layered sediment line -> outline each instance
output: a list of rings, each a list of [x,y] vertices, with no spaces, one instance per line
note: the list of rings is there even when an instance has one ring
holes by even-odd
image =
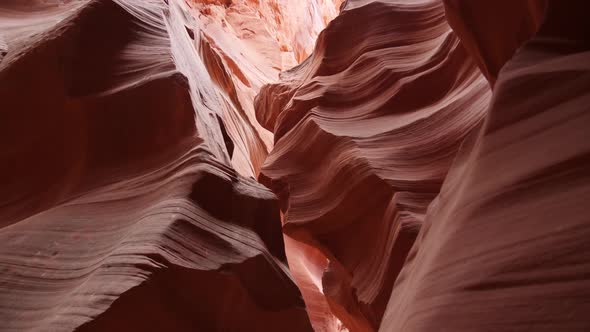
[[[586,0],[346,0],[104,0],[4,0],[0,6],[0,331],[348,331],[352,332],[513,331],[589,331],[590,250],[586,202],[590,196],[590,112],[590,42]]]
[[[320,35],[313,55],[299,66],[281,75],[281,82],[265,86],[255,101],[259,123],[275,133],[275,146],[262,168],[260,180],[279,196],[285,217],[283,229],[288,236],[318,250],[324,257],[323,262],[304,262],[309,280],[322,280],[315,289],[302,288],[307,303],[314,303],[324,296],[333,315],[352,331],[378,330],[395,279],[420,228],[428,205],[436,196],[459,147],[466,135],[481,124],[490,95],[488,83],[446,22],[443,4],[437,1],[349,1],[339,16]],[[329,331],[330,318],[314,323],[317,331]]]
[[[433,331],[442,325],[450,331],[484,330],[511,331],[583,331],[590,328],[588,294],[590,259],[587,239],[590,228],[585,205],[590,191],[588,166],[590,145],[587,139],[590,72],[590,44],[587,38],[588,22],[582,13],[588,5],[582,1],[549,1],[546,17],[538,33],[524,43],[499,72],[490,106],[483,127],[465,142],[458,157],[445,181],[441,194],[429,208],[421,233],[395,286],[380,331]],[[514,36],[508,33],[505,38],[509,40]]]

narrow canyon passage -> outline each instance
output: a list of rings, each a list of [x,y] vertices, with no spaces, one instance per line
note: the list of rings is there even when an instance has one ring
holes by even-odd
[[[351,332],[590,331],[590,222],[586,203],[590,197],[590,24],[584,16],[590,6],[583,0],[3,0],[0,8],[0,331],[282,331]]]

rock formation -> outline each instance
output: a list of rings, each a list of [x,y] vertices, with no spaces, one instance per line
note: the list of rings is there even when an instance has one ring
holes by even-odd
[[[317,0],[301,3],[285,0],[235,0],[231,1],[191,0],[189,13],[196,21],[197,30],[189,33],[196,35],[198,47],[211,78],[222,91],[225,105],[220,108],[225,109],[224,120],[228,132],[235,143],[235,152],[232,158],[233,167],[242,175],[256,177],[272,145],[272,134],[261,128],[256,120],[252,102],[262,85],[277,80],[279,72],[292,67],[301,59],[307,56],[313,47],[315,39],[326,23],[336,16],[339,0]]]
[[[264,87],[256,102],[258,121],[275,134],[275,146],[263,167],[260,180],[278,194],[285,217],[284,233],[321,253],[323,260],[306,260],[307,280],[315,280],[316,287],[301,287],[315,330],[330,330],[327,317],[313,312],[328,312],[354,331],[463,331],[586,330],[590,322],[581,315],[588,310],[585,290],[590,284],[585,274],[590,258],[585,252],[585,220],[581,207],[587,195],[584,130],[590,126],[584,117],[588,83],[587,25],[580,16],[585,7],[582,2],[510,1],[481,2],[448,0],[442,1],[349,1],[341,14],[321,34],[314,53],[305,63],[281,75],[281,82]],[[495,90],[492,100],[482,74]],[[541,292],[553,283],[552,297]],[[535,35],[547,10],[548,14],[539,33]],[[324,297],[326,306],[312,306]],[[569,210],[564,222],[557,216]],[[298,251],[287,246],[289,256]],[[361,20],[372,22],[361,29]],[[444,180],[444,191],[437,195]]]
[[[1,140],[0,239],[0,330],[94,331],[117,330],[256,331],[265,330],[311,331],[303,300],[287,268],[277,198],[253,179],[271,144],[272,136],[256,123],[251,102],[259,86],[273,79],[284,68],[281,61],[286,57],[272,34],[246,33],[251,27],[266,31],[259,18],[238,11],[245,5],[151,0],[91,0],[83,1],[4,1],[0,8],[0,98],[2,102]],[[296,32],[301,41],[297,52],[304,52],[309,39],[322,28],[317,21],[306,34],[304,24]],[[323,14],[321,23],[337,13],[334,8],[324,4],[315,14]],[[219,7],[227,11],[223,24],[210,23]],[[266,45],[265,50],[251,45]]]
[[[590,196],[590,142],[586,137],[590,122],[590,25],[584,17],[589,6],[585,0],[305,0],[4,0],[0,6],[0,331],[350,331],[354,332],[511,331],[589,331],[590,256],[586,202]]]
[[[317,296],[325,296],[333,314],[350,329],[356,331],[372,331],[378,328],[397,275],[418,232],[428,205],[437,194],[458,148],[468,132],[480,124],[490,96],[489,85],[447,24],[442,2],[367,1],[362,4],[350,0],[341,13],[320,36],[315,52],[305,63],[283,74],[281,83],[264,87],[257,100],[257,115],[262,125],[275,133],[275,146],[262,169],[261,182],[274,190],[283,202],[286,235],[317,249],[323,256],[323,266],[309,268],[310,278],[321,280],[313,291],[302,288],[308,304]],[[373,22],[362,29],[356,29],[366,18]]]
[[[454,30],[459,36],[472,57],[478,64],[482,72],[493,85],[501,68],[513,55],[518,48],[536,32],[543,18],[547,4],[547,0],[520,0],[514,1],[508,0],[486,1],[444,0],[447,20]]]
[[[590,25],[584,16],[588,5],[585,1],[553,1],[548,1],[548,11],[540,30],[507,61],[499,72],[492,99],[483,126],[465,142],[446,180],[441,193],[429,209],[422,231],[394,288],[380,331],[587,331],[590,327],[590,319],[587,314],[590,309],[590,252],[587,238],[590,230],[586,205],[590,192],[590,142],[587,137],[590,126],[590,41],[588,37]],[[506,39],[512,39],[514,34],[508,33]]]

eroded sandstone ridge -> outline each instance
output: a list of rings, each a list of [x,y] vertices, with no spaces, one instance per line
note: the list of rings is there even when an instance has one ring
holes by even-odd
[[[335,5],[321,7],[303,18],[322,20],[310,25],[300,24],[294,33],[298,39],[296,50],[282,50],[270,27],[278,24],[273,17],[267,19],[252,6],[195,1],[161,0],[89,0],[81,1],[7,1],[0,3],[0,99],[2,104],[0,171],[0,330],[87,331],[147,330],[152,331],[257,331],[266,330],[311,331],[311,327],[301,296],[287,268],[277,198],[253,179],[272,144],[272,136],[256,123],[251,101],[261,85],[275,79],[278,72],[296,62],[296,52],[306,52],[309,41],[336,12]],[[298,18],[293,16],[289,26],[295,26]],[[258,11],[265,13],[267,2]]]
[[[590,197],[590,27],[587,0],[5,0],[0,3],[0,331],[308,331],[329,332],[590,331],[590,225],[586,203]]]
[[[311,310],[316,297],[325,297],[331,312],[353,331],[370,331],[378,328],[397,276],[422,224],[427,207],[437,194],[459,146],[469,132],[481,124],[490,96],[489,85],[446,21],[442,2],[425,1],[408,4],[404,1],[383,1],[361,2],[349,1],[341,13],[320,36],[314,53],[306,62],[282,75],[282,82],[264,87],[257,100],[257,114],[261,124],[275,133],[275,146],[262,170],[261,181],[277,193],[286,207],[284,232],[289,237],[319,250],[324,259],[304,263],[313,266],[305,277],[317,280],[316,288],[301,288]],[[372,24],[359,27],[367,18]]]

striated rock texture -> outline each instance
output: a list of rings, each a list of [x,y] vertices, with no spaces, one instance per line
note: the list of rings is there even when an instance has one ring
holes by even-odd
[[[341,13],[321,34],[312,56],[299,66],[281,74],[281,82],[265,86],[256,100],[256,115],[262,125],[275,133],[275,146],[262,169],[260,181],[274,190],[281,200],[289,261],[302,291],[316,331],[337,331],[336,320],[352,331],[584,331],[590,328],[587,317],[590,261],[586,243],[588,224],[584,203],[589,197],[586,130],[590,127],[585,115],[588,107],[588,25],[582,17],[588,5],[581,1],[367,1],[349,0]],[[488,86],[495,87],[492,100]]]
[[[493,96],[483,127],[465,142],[446,180],[440,196],[430,207],[421,232],[396,283],[380,331],[586,331],[590,329],[590,319],[587,314],[590,309],[590,253],[588,239],[590,232],[587,203],[590,193],[590,142],[587,137],[590,126],[590,41],[588,37],[590,25],[586,17],[588,3],[584,1],[548,1],[547,15],[538,33],[524,44],[503,66],[498,75]],[[514,38],[511,33],[504,38]]]
[[[315,314],[315,310],[328,312],[352,331],[373,331],[378,328],[397,275],[420,228],[428,205],[437,194],[458,148],[467,134],[481,123],[490,95],[488,83],[446,22],[443,4],[437,1],[348,1],[341,14],[321,33],[313,55],[299,66],[282,74],[282,82],[265,86],[256,100],[257,117],[263,126],[275,133],[275,146],[263,167],[260,179],[280,197],[285,218],[283,228],[286,235],[318,251],[313,258],[301,263],[306,269],[302,272],[292,266],[299,284],[309,284],[308,280],[315,280],[316,287],[301,287],[317,331],[331,330],[333,318]],[[313,306],[325,297],[326,306]],[[289,256],[296,256],[297,249],[289,250]]]
[[[4,1],[0,6],[0,98],[2,105],[0,136],[0,331],[118,331],[125,330],[158,331],[261,331],[266,330],[311,331],[304,304],[286,264],[277,197],[253,179],[270,146],[272,136],[256,123],[251,102],[258,88],[284,68],[271,62],[281,58],[281,49],[270,44],[255,57],[248,57],[256,42],[273,35],[239,36],[254,21],[227,14],[234,30],[215,31],[212,23],[197,13],[204,5],[175,0],[89,0],[81,1]],[[240,37],[229,53],[227,43],[231,33]],[[316,23],[309,32],[310,37],[321,27]],[[326,12],[326,20],[336,12]],[[209,4],[213,12],[218,4]],[[304,24],[297,33],[304,34]]]
[[[3,0],[0,11],[0,331],[378,331],[409,332],[456,331],[590,331],[590,263],[588,201],[590,194],[590,91],[590,27],[587,0],[308,0]]]

